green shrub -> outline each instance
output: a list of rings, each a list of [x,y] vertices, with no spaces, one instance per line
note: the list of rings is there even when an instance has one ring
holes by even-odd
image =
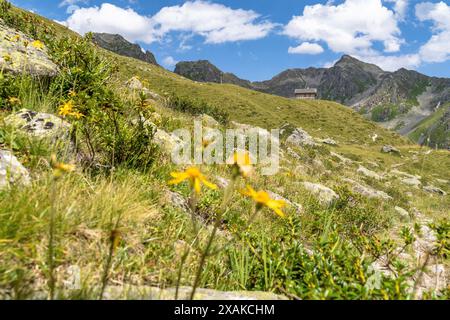
[[[167,103],[170,108],[183,112],[189,113],[194,115],[205,114],[210,115],[223,124],[227,124],[229,121],[229,115],[227,112],[220,109],[214,106],[209,105],[209,104],[202,100],[197,99],[183,96],[179,96],[173,94],[167,98]]]

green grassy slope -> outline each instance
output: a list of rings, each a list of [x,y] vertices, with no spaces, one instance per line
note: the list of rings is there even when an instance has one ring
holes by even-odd
[[[349,108],[334,102],[321,100],[313,101],[303,101],[288,99],[277,96],[262,93],[228,84],[198,83],[182,77],[158,67],[143,63],[135,59],[118,56],[112,53],[106,53],[118,61],[123,79],[127,79],[136,75],[149,81],[149,87],[159,93],[167,92],[173,94],[184,96],[193,96],[228,112],[231,119],[243,123],[247,123],[269,129],[278,128],[284,124],[289,123],[317,134],[318,137],[332,137],[343,143],[369,143],[370,137],[376,133],[380,138],[377,143],[408,144],[407,140],[395,133],[387,130],[367,120]]]

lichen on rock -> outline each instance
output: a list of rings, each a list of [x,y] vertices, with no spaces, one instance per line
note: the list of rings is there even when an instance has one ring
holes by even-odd
[[[0,19],[0,68],[4,71],[16,74],[21,74],[25,73],[37,77],[53,77],[57,75],[59,71],[57,65],[50,60],[46,47],[41,41],[30,38],[21,32],[6,26],[5,26]]]
[[[58,140],[68,138],[71,126],[69,123],[58,117],[52,114],[46,113],[42,113],[26,109],[22,109],[17,112],[12,114],[5,118],[5,124],[18,129],[34,137],[43,138],[50,138]]]

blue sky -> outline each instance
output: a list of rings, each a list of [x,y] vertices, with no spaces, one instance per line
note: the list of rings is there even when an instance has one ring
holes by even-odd
[[[428,0],[343,0],[339,1],[299,0],[214,0],[168,1],[150,0],[110,0],[106,1],[92,0],[12,0],[14,4],[65,24],[72,29],[82,34],[88,31],[119,33],[129,40],[138,43],[155,54],[159,63],[171,70],[177,61],[207,59],[225,71],[234,73],[240,77],[251,80],[265,80],[288,68],[322,67],[331,65],[344,54],[349,54],[365,61],[375,63],[384,69],[392,71],[404,67],[434,76],[450,77],[450,2]]]

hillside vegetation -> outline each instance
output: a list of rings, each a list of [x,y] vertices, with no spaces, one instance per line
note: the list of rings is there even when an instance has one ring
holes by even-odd
[[[450,225],[448,218],[450,203],[450,157],[447,151],[418,146],[406,139],[367,120],[348,108],[331,101],[298,101],[262,93],[231,85],[197,83],[148,63],[114,54],[94,45],[90,35],[82,37],[51,21],[11,6],[6,1],[0,0],[0,208],[0,299],[185,299],[228,298],[291,299],[449,299],[448,285]],[[169,132],[181,128],[192,128],[195,119],[222,131],[231,127],[258,126],[257,131],[282,127],[280,171],[272,176],[262,176],[260,165],[237,160],[231,165],[198,165],[194,169],[171,162],[170,151],[176,140]]]
[[[436,106],[440,104],[444,104],[450,100],[450,79],[446,78],[429,77],[412,70],[400,69],[394,72],[387,72],[375,65],[366,63],[348,55],[344,55],[330,68],[287,69],[269,80],[260,82],[250,82],[239,78],[232,74],[224,73],[208,61],[179,62],[175,68],[175,72],[190,79],[203,82],[229,83],[267,93],[292,98],[296,88],[317,88],[319,98],[341,103],[357,111],[366,117],[404,135],[408,135],[415,126],[422,120],[433,113]],[[445,136],[450,138],[450,130],[445,130]]]

